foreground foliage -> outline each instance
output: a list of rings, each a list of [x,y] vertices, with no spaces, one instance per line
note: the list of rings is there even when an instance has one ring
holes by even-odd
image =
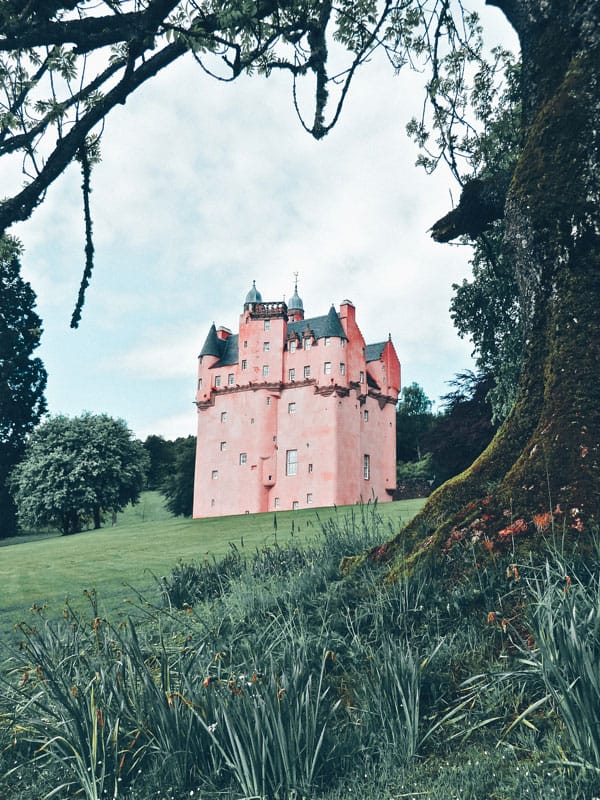
[[[462,579],[457,582],[444,562],[435,576],[424,570],[384,587],[378,561],[365,564],[360,580],[340,579],[339,560],[351,552],[377,547],[384,562],[387,532],[374,506],[323,523],[324,544],[276,546],[250,553],[235,549],[222,563],[183,564],[158,583],[155,598],[138,598],[137,619],[114,624],[99,615],[96,593],[89,591],[90,614],[82,616],[66,605],[62,619],[46,619],[42,609],[33,609],[34,621],[19,628],[20,646],[6,657],[0,713],[3,770],[0,793],[9,800],[49,797],[159,799],[191,797],[270,798],[358,796],[384,798],[413,793],[436,800],[449,797],[510,799],[518,793],[531,797],[588,798],[599,790],[598,690],[598,577],[578,564],[549,555],[546,566],[500,559],[479,562],[468,545],[461,546]]]

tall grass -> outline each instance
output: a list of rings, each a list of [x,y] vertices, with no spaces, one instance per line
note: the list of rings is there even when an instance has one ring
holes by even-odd
[[[598,579],[590,574],[580,581],[570,566],[558,565],[534,572],[517,587],[519,608],[528,602],[535,645],[517,671],[526,620],[493,627],[482,610],[495,601],[508,610],[516,587],[506,577],[506,564],[491,563],[450,586],[441,564],[439,575],[419,571],[391,586],[383,584],[376,563],[365,563],[359,576],[342,579],[338,569],[341,557],[380,545],[391,534],[374,503],[324,523],[321,537],[304,548],[293,542],[247,552],[234,547],[223,562],[182,563],[156,585],[154,596],[138,596],[137,618],[113,623],[102,617],[96,593],[88,592],[89,612],[84,615],[67,605],[63,619],[46,619],[44,609],[36,609],[34,622],[21,628],[21,645],[9,655],[0,705],[0,730],[16,774],[32,759],[45,777],[45,788],[22,796],[22,800],[78,796],[86,800],[202,797],[279,799],[326,797],[327,791],[372,797],[429,796],[414,782],[419,768],[433,787],[430,798],[477,797],[462,790],[479,780],[491,797],[507,798],[483,769],[455,760],[444,781],[426,765],[448,760],[453,742],[480,741],[492,749],[497,742],[533,761],[541,740],[539,719],[528,740],[516,723],[532,700],[532,691],[549,694],[570,735],[570,761],[597,768],[599,701]],[[471,670],[491,664],[486,680],[473,680]],[[0,797],[13,800],[4,787],[0,777]],[[365,774],[378,790],[363,786]],[[531,777],[526,795],[535,796]],[[549,778],[537,782],[547,789]]]

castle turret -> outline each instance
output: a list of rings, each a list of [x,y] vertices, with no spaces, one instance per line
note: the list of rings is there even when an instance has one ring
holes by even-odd
[[[297,283],[297,272],[295,275],[295,281],[294,292],[287,305],[288,311],[288,319],[290,322],[299,321],[304,319],[304,309],[303,302],[298,294]]]

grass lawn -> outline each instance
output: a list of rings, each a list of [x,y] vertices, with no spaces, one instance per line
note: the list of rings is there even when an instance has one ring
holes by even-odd
[[[83,602],[83,590],[96,589],[102,612],[126,611],[133,594],[130,587],[143,591],[154,586],[154,576],[168,575],[176,562],[218,558],[229,552],[232,544],[250,552],[276,541],[284,543],[293,536],[303,541],[320,534],[320,521],[336,515],[345,516],[357,507],[331,508],[278,512],[276,531],[273,513],[194,520],[172,517],[164,509],[161,496],[155,492],[146,492],[137,506],[127,508],[117,519],[116,525],[67,537],[51,534],[11,539],[0,548],[0,636],[4,636],[33,604],[48,604],[50,614],[60,613],[66,597],[77,606]],[[380,504],[377,509],[385,522],[386,537],[400,529],[423,505],[423,499]]]

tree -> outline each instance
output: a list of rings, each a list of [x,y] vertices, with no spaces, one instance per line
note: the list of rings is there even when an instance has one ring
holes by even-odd
[[[147,472],[147,488],[151,490],[159,490],[172,471],[175,459],[175,442],[165,440],[162,436],[153,435],[149,435],[144,442],[143,446],[149,457],[149,464]]]
[[[141,443],[133,439],[124,421],[104,415],[85,414],[75,418],[55,416],[39,426],[30,436],[23,459],[13,472],[9,482],[17,505],[19,522],[22,526],[33,527],[49,525],[58,527],[64,535],[76,533],[92,522],[95,529],[100,527],[103,514],[120,512],[127,503],[137,501],[144,484],[148,458]]]
[[[469,371],[458,375],[451,381],[455,389],[442,398],[444,405],[443,412],[434,418],[432,426],[424,438],[424,446],[430,455],[436,487],[467,469],[489,444],[495,434],[497,426],[492,423],[492,411],[489,395],[494,382],[493,378]]]
[[[396,418],[397,422],[396,430],[397,444],[397,459],[406,463],[422,459],[422,442],[424,436],[431,426],[433,416],[431,412],[432,402],[428,398],[421,386],[414,382],[402,388],[401,399],[398,405]]]
[[[196,436],[189,436],[184,438],[180,437],[173,442],[174,448],[174,465],[171,472],[163,483],[161,490],[166,498],[166,506],[169,511],[176,516],[182,516],[191,517],[193,509],[193,494],[196,448]]]
[[[430,499],[417,525],[427,524],[440,541],[458,520],[462,524],[480,512],[481,501],[487,500],[490,532],[502,526],[501,509],[511,506],[525,519],[541,511],[571,510],[571,523],[579,530],[598,517],[600,506],[600,408],[596,398],[600,371],[600,242],[598,173],[600,90],[597,67],[600,63],[600,7],[594,2],[583,0],[566,5],[556,0],[494,0],[518,33],[522,49],[523,147],[503,197],[498,183],[471,187],[466,183],[458,207],[433,226],[433,237],[444,242],[463,234],[477,235],[482,229],[481,219],[504,217],[504,256],[514,271],[519,286],[525,342],[523,368],[513,409],[488,448],[468,471],[439,489]],[[485,210],[473,211],[475,198]]]
[[[42,330],[40,317],[35,313],[35,294],[29,284],[20,275],[20,245],[13,239],[5,236],[0,238],[0,538],[14,534],[16,530],[16,509],[6,483],[9,474],[22,457],[27,436],[39,421],[46,409],[44,393],[48,376],[41,360],[31,355],[39,345]]]

